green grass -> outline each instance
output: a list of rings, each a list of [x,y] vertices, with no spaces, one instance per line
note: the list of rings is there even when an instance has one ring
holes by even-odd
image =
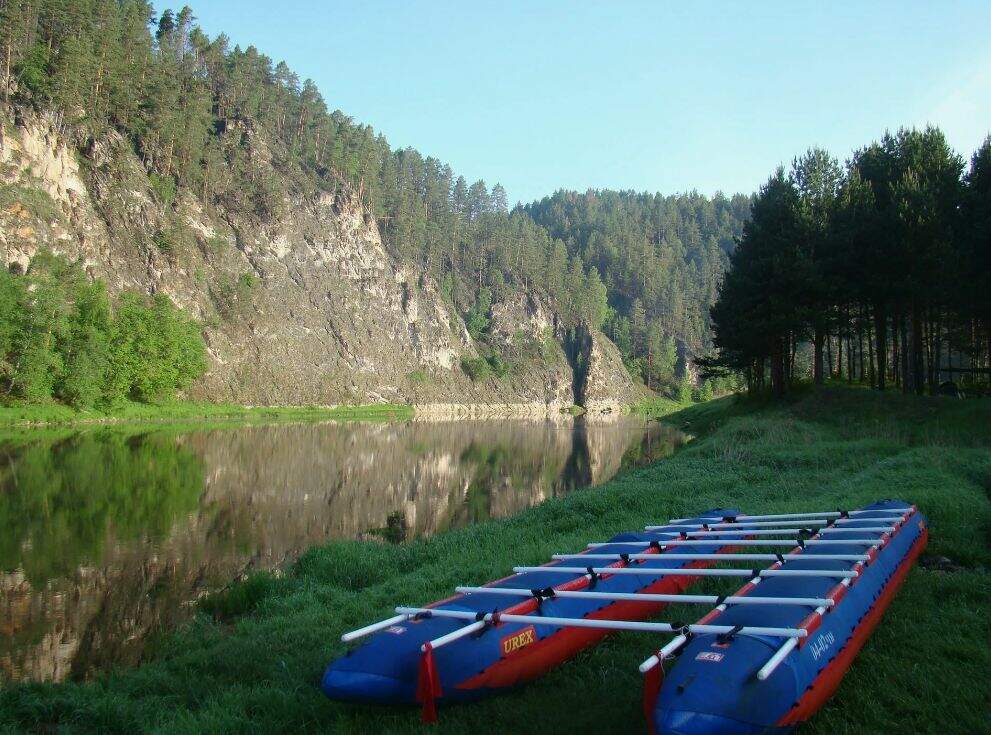
[[[651,418],[660,418],[682,410],[691,405],[683,403],[659,394],[655,394],[645,398],[629,407],[631,413]]]
[[[338,639],[340,632],[388,615],[395,604],[418,604],[447,595],[454,585],[479,583],[504,574],[513,564],[542,563],[552,552],[583,548],[585,542],[717,505],[737,505],[751,513],[800,511],[861,504],[895,496],[918,503],[932,521],[928,557],[948,556],[958,568],[944,572],[917,565],[831,702],[800,732],[811,734],[988,732],[987,704],[991,695],[988,606],[991,601],[991,549],[991,401],[911,398],[838,388],[806,393],[781,406],[724,399],[691,407],[667,418],[700,436],[672,458],[628,473],[601,487],[555,499],[517,515],[398,546],[369,542],[339,542],[313,549],[282,576],[260,575],[207,602],[197,622],[163,639],[150,663],[85,684],[23,685],[0,692],[0,731],[85,732],[267,733],[272,732],[399,733],[642,732],[640,661],[667,637],[621,633],[541,679],[511,694],[443,710],[439,727],[425,728],[414,710],[346,706],[326,700],[316,687],[325,664],[344,650]],[[666,611],[664,618],[690,619],[703,613],[699,608]]]
[[[397,404],[379,404],[325,407],[315,406],[244,406],[235,404],[180,402],[158,405],[130,402],[105,410],[100,409],[82,410],[53,402],[48,404],[27,404],[0,406],[0,428],[97,423],[142,423],[208,421],[240,421],[257,422],[287,420],[403,420],[412,417],[413,407]]]

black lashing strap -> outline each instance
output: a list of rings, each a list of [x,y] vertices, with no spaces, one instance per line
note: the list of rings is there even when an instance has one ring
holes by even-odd
[[[649,548],[659,551],[663,548],[659,541],[655,540],[651,540],[649,544]]]
[[[723,522],[728,523],[734,523],[738,522],[736,517],[734,516],[724,516],[722,520]]]
[[[725,644],[730,643],[737,634],[745,627],[741,625],[734,625],[730,631],[717,635],[716,641],[720,644]]]
[[[596,584],[600,577],[599,573],[594,571],[593,567],[590,566],[585,569],[587,573],[590,577],[589,588],[594,588]]]
[[[538,611],[542,609],[542,605],[545,600],[554,598],[556,597],[556,593],[553,587],[547,586],[549,587],[531,589],[530,591],[536,602]]]
[[[620,558],[627,567],[631,563],[630,554],[626,552],[618,554]]]
[[[805,549],[806,547],[806,543],[804,539],[800,538],[798,539],[797,540],[797,544],[801,549]]]
[[[850,517],[850,515],[849,510],[839,509],[838,507],[837,512],[839,513],[839,517],[845,519]]]
[[[778,563],[783,564],[785,563],[785,559],[783,554],[779,553],[775,553],[775,557],[777,558]]]

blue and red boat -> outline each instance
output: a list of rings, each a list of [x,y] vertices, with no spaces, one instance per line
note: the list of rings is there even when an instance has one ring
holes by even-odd
[[[693,735],[785,733],[810,717],[829,698],[890,602],[928,538],[927,522],[915,507],[899,501],[883,501],[859,510],[750,516],[723,509],[618,536],[576,554],[554,555],[554,561],[539,567],[515,567],[516,574],[480,587],[459,587],[455,596],[421,608],[396,607],[396,616],[341,636],[347,642],[370,636],[364,644],[329,665],[321,682],[326,695],[339,700],[387,704],[422,704],[425,721],[436,720],[436,704],[473,700],[530,681],[564,662],[614,629],[673,633],[677,636],[640,666],[646,677],[644,706],[651,731],[668,735]],[[710,613],[691,626],[645,621],[670,602],[716,605]],[[732,595],[683,594],[698,576],[736,576],[750,580]],[[714,562],[769,561],[768,568],[714,568]],[[679,660],[665,680],[662,663],[677,654]]]
[[[773,567],[782,570],[848,570],[857,574],[838,583],[826,577],[784,576],[761,578],[744,586],[735,596],[755,598],[821,598],[825,603],[814,607],[792,604],[742,605],[725,603],[700,620],[699,624],[729,625],[741,632],[725,634],[685,634],[640,667],[646,672],[645,711],[652,732],[664,735],[748,735],[787,733],[813,715],[828,700],[882,616],[928,539],[928,522],[914,506],[891,499],[871,505],[831,528],[830,546],[805,544]],[[772,636],[754,634],[746,629],[755,625],[780,627],[780,634]],[[657,662],[676,652],[679,660],[665,676]],[[861,555],[866,549],[868,558],[855,562],[821,558],[825,555]]]
[[[637,621],[653,616],[666,604],[660,597],[683,592],[696,578],[692,570],[709,568],[738,536],[714,534],[696,545],[694,555],[661,554],[661,542],[682,533],[664,527],[646,532],[622,534],[581,553],[474,588],[412,612],[405,612],[342,637],[347,641],[370,635],[366,642],[330,664],[321,679],[323,692],[333,699],[356,702],[422,706],[425,721],[436,719],[435,705],[475,699],[530,681],[574,656],[609,633],[609,627],[582,627],[599,620],[605,626],[617,621]],[[690,521],[701,525],[706,517],[736,516],[737,510],[713,509]],[[574,625],[543,624],[551,619],[577,621]],[[613,563],[596,567],[595,559],[613,556]],[[617,568],[636,568],[637,574],[613,574]],[[660,596],[650,600],[641,599],[644,594]],[[631,561],[631,550],[642,552]],[[639,599],[621,599],[625,594]]]

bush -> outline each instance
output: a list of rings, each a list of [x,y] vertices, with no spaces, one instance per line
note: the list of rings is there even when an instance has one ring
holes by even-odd
[[[174,202],[177,190],[175,179],[168,177],[161,176],[155,173],[150,173],[149,178],[152,189],[156,197],[163,206],[167,208]]]
[[[479,292],[477,300],[475,304],[469,311],[465,319],[466,327],[473,340],[479,340],[487,333],[490,325],[489,313],[491,308],[492,298],[490,290],[486,288],[482,288]]]
[[[488,360],[484,358],[463,358],[461,361],[461,366],[464,372],[475,382],[481,381],[489,377],[492,373],[492,367]]]
[[[497,355],[492,355],[487,358],[487,360],[493,372],[497,377],[504,377],[510,372],[510,364]]]
[[[407,376],[409,382],[415,385],[422,385],[427,383],[429,379],[427,374],[422,370],[413,370]]]
[[[153,237],[153,241],[156,246],[163,254],[170,255],[174,255],[178,249],[175,241],[171,233],[160,229]]]
[[[219,278],[213,290],[214,300],[219,312],[225,317],[229,319],[236,317],[246,312],[254,304],[254,296],[260,281],[253,273],[245,272],[240,275],[236,281],[232,281],[230,277],[224,276]]]
[[[23,276],[0,270],[0,393],[37,404],[56,399],[81,409],[126,398],[145,402],[169,400],[206,370],[205,346],[197,323],[184,315],[164,294],[150,301],[132,292],[122,295],[116,314],[112,313],[104,283],[90,280],[80,265],[43,250],[36,255]]]
[[[148,305],[137,294],[125,294],[121,300],[111,342],[110,398],[129,398],[143,402],[155,403],[174,398],[177,392],[189,386],[207,368],[205,348],[198,324],[184,315],[165,295],[159,294]]]

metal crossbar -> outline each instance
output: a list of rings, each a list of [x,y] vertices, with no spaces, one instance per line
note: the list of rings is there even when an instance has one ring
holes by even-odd
[[[613,567],[593,567],[585,568],[579,567],[545,566],[534,567],[523,566],[512,568],[515,573],[562,573],[585,574],[589,572],[610,575],[679,576],[732,576],[741,577],[764,576],[816,577],[851,578],[857,576],[857,572],[837,570],[823,570],[739,569],[681,568]],[[664,559],[662,555],[657,559]]]
[[[873,546],[879,542],[879,538],[830,540],[819,539],[813,538],[806,539],[795,538],[783,539],[725,539],[734,546],[792,546],[804,544],[809,545],[856,545]],[[712,546],[716,541],[710,540],[675,539],[660,541],[608,542],[599,542],[587,544],[588,548],[599,548],[609,546],[626,546],[643,548],[652,546],[656,544],[662,549],[674,546]]]
[[[880,518],[886,516],[897,518],[903,514],[906,509],[879,509],[873,510],[831,511],[800,513],[753,515],[717,516],[702,518],[702,521],[712,521],[716,522],[723,521],[727,518],[733,518],[738,521],[748,521],[807,518],[830,518],[853,517],[864,515]],[[671,524],[683,523],[694,520],[694,518],[670,519]]]
[[[759,597],[648,593],[632,593],[554,590],[546,599],[553,598],[628,601],[658,603],[704,604],[740,604],[749,605],[790,604],[810,607],[829,606],[833,601],[827,598],[803,597]],[[493,594],[518,597],[534,597],[535,590],[520,588],[458,586],[456,592],[464,594]]]
[[[766,529],[749,529],[733,530],[729,529],[711,530],[698,530],[681,532],[671,531],[650,531],[663,536],[680,536],[685,535],[694,537],[699,536],[743,536],[789,534],[800,534],[812,529],[794,528]],[[816,533],[825,534],[845,533],[858,532],[871,533],[875,532],[880,533],[891,532],[895,528],[891,526],[874,526],[870,527],[839,528],[829,527],[819,529]]]
[[[796,628],[750,626],[744,627],[693,624],[685,626],[677,626],[667,623],[577,618],[489,613],[480,616],[473,612],[432,608],[396,607],[396,614],[427,618],[434,617],[467,620],[488,624],[511,623],[542,625],[558,627],[570,627],[647,632],[680,632],[696,634],[744,634],[788,638],[801,638],[807,635],[806,631]],[[421,646],[421,650],[426,651],[429,647],[436,648],[435,642]]]
[[[771,554],[713,553],[694,554],[666,553],[662,555],[637,553],[621,554],[581,553],[577,554],[552,554],[552,560],[578,560],[585,559],[614,560],[656,560],[660,558],[667,560],[722,560],[729,559],[735,561],[778,561],[780,555],[786,558],[800,556],[795,554],[785,555]],[[818,560],[863,561],[869,560],[869,555],[863,554],[818,554],[814,556]]]

